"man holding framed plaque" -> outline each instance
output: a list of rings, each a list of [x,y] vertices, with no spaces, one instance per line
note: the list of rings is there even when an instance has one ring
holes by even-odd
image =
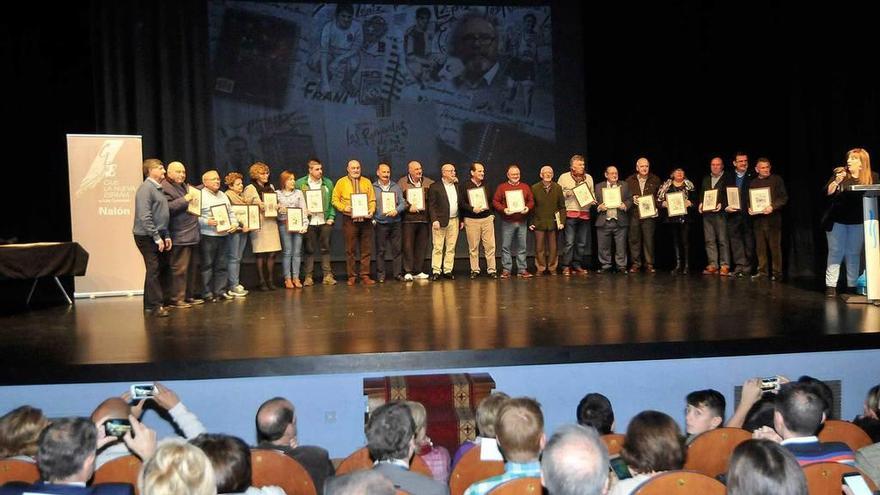
[[[493,196],[493,208],[502,214],[502,271],[501,278],[506,279],[511,277],[513,266],[513,256],[516,256],[518,275],[522,278],[529,278],[533,276],[527,269],[526,254],[527,228],[526,222],[528,213],[534,208],[534,199],[531,188],[527,185],[520,182],[521,173],[519,167],[515,164],[508,166],[507,175],[508,181],[503,183],[498,186]]]
[[[733,164],[734,172],[731,177],[735,190],[728,189],[726,209],[728,236],[732,254],[732,261],[734,265],[734,269],[731,275],[740,278],[751,275],[754,259],[754,238],[750,216],[748,214],[746,201],[748,196],[749,184],[755,175],[749,170],[749,162],[747,154],[743,152],[736,152]],[[732,196],[731,191],[737,193]]]
[[[636,273],[643,267],[647,273],[654,273],[654,254],[657,208],[656,195],[662,182],[658,176],[650,172],[650,163],[648,159],[640,156],[635,165],[636,173],[629,176],[625,181],[632,196],[635,207],[629,209],[628,243],[630,258],[629,273]]]
[[[576,154],[570,158],[570,171],[560,175],[558,183],[562,188],[566,206],[564,234],[564,241],[561,258],[562,274],[566,276],[574,274],[585,275],[590,265],[592,243],[591,238],[590,208],[595,202],[593,178],[585,171],[585,159],[582,155]],[[575,194],[575,188],[586,188],[594,200],[590,203],[588,194]]]
[[[708,260],[708,264],[702,273],[706,275],[715,275],[728,276],[730,272],[730,256],[727,229],[727,215],[724,210],[728,205],[726,192],[728,187],[736,187],[732,175],[724,171],[723,160],[719,157],[713,157],[710,161],[710,173],[703,178],[701,184],[700,202],[697,209],[702,215],[705,248]]]
[[[532,213],[529,224],[529,229],[535,233],[535,252],[536,276],[542,276],[546,274],[555,275],[558,264],[557,247],[558,231],[564,228],[563,220],[566,210],[564,196],[561,186],[552,181],[554,173],[552,167],[545,165],[540,170],[540,180],[531,186],[535,202],[535,208]]]
[[[752,279],[758,279],[767,277],[772,281],[782,280],[782,251],[781,242],[782,220],[780,209],[787,204],[788,198],[782,178],[778,175],[771,175],[771,164],[769,159],[762,157],[757,160],[755,168],[757,175],[749,184],[749,206],[748,213],[753,216],[758,268]],[[768,260],[768,248],[772,264],[772,272]]]
[[[146,270],[143,297],[143,305],[145,313],[161,317],[168,317],[168,310],[163,307],[162,286],[160,282],[160,255],[173,247],[172,239],[168,230],[169,216],[168,202],[160,183],[166,174],[163,163],[157,159],[146,159],[143,164],[144,181],[139,187],[135,196],[135,216],[133,228],[134,241],[144,260]]]
[[[311,158],[308,163],[308,175],[299,178],[296,182],[296,187],[303,192],[310,215],[308,228],[305,237],[304,277],[303,286],[308,287],[314,285],[314,272],[316,256],[319,252],[324,285],[335,285],[336,281],[332,272],[330,248],[332,231],[336,216],[336,210],[332,204],[331,198],[333,189],[333,182],[328,178],[323,176],[323,165],[317,158]]]
[[[190,214],[188,209],[195,194],[201,199],[201,191],[186,184],[186,170],[182,163],[175,161],[168,165],[165,179],[161,182],[162,190],[168,202],[170,217],[168,227],[173,245],[173,249],[165,251],[164,275],[161,280],[168,308],[188,308],[192,306],[186,299],[195,300],[194,296],[200,288],[197,283],[199,277],[198,264],[198,256],[192,256],[200,241],[198,217]]]
[[[409,282],[415,279],[426,280],[430,277],[424,270],[425,253],[427,248],[430,227],[428,223],[427,204],[427,190],[434,181],[424,176],[421,164],[417,161],[409,161],[408,166],[408,174],[402,177],[398,181],[407,203],[407,207],[402,216],[402,245],[404,280]]]
[[[494,214],[488,203],[488,194],[485,182],[485,165],[475,161],[470,168],[470,179],[460,184],[460,204],[469,251],[470,273],[470,279],[476,278],[480,275],[479,252],[481,242],[485,253],[487,269],[487,275],[491,278],[497,278],[495,247]]]
[[[359,274],[362,285],[372,285],[376,283],[370,276],[370,265],[373,231],[371,219],[376,209],[376,198],[371,182],[361,175],[361,165],[359,161],[352,159],[347,163],[347,175],[339,179],[333,188],[332,199],[333,206],[343,214],[342,224],[346,247],[347,285],[354,286]],[[360,263],[359,271],[357,265],[358,259]]]
[[[597,207],[598,213],[596,223],[600,268],[596,271],[600,273],[610,271],[612,267],[612,245],[614,249],[614,263],[620,273],[627,274],[626,256],[627,257],[626,237],[629,218],[627,210],[632,204],[632,197],[626,183],[618,180],[618,169],[612,165],[606,168],[605,175],[606,180],[596,185],[596,198],[599,203]]]
[[[377,281],[381,283],[386,280],[386,252],[390,251],[392,259],[392,278],[403,282],[401,240],[402,240],[401,215],[407,207],[401,187],[395,182],[391,181],[391,166],[386,163],[380,163],[377,168],[377,179],[373,184],[378,206],[375,216],[376,252],[376,271]]]
[[[454,279],[453,273],[455,250],[459,232],[459,207],[460,201],[454,164],[446,163],[441,168],[441,180],[433,183],[428,190],[428,211],[432,229],[432,254],[431,258],[432,270],[431,280],[436,281],[441,278]]]
[[[231,212],[231,205],[230,201],[224,192],[220,191],[220,180],[219,173],[215,170],[209,170],[202,175],[203,186],[202,193],[202,214],[199,218],[201,241],[201,268],[204,287],[204,300],[213,302],[231,299],[235,296],[228,294],[228,248],[227,235],[237,229],[238,222],[235,216]],[[225,229],[217,227],[225,221],[229,226]]]

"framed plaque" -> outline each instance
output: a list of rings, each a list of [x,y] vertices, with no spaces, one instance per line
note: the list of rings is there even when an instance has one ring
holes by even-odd
[[[475,188],[469,189],[467,191],[469,201],[473,209],[479,208],[483,210],[488,210],[488,205],[487,198],[485,190],[483,187],[479,187]]]
[[[309,189],[304,191],[305,195],[306,205],[309,211],[314,214],[323,213],[324,209],[323,204],[323,189]]]
[[[737,209],[741,209],[741,204],[739,191],[739,187],[727,187],[726,190],[728,206],[729,207]]]
[[[250,230],[259,230],[261,227],[261,217],[259,207],[260,206],[253,204],[247,206],[248,210],[248,217],[247,228]]]
[[[621,187],[606,187],[602,189],[603,202],[607,209],[616,209],[622,204]]]
[[[277,218],[278,201],[276,193],[264,193],[263,197],[264,209],[264,216],[268,218]]]
[[[351,214],[352,218],[363,218],[369,216],[368,197],[367,193],[351,193]]]
[[[658,213],[653,195],[644,195],[637,198],[637,204],[640,218],[643,219],[658,217]]]
[[[683,216],[687,214],[686,200],[684,191],[675,192],[667,193],[666,198],[668,213],[669,217]]]
[[[704,213],[714,211],[718,205],[718,189],[710,189],[704,191],[702,207]]]
[[[396,211],[397,208],[396,195],[393,191],[382,191],[380,196],[382,209],[383,214],[387,215],[388,213]]]
[[[191,195],[191,199],[188,203],[187,209],[187,213],[197,216],[201,216],[201,190],[194,187],[187,185],[187,193]]]
[[[751,213],[752,215],[762,214],[767,207],[771,205],[771,195],[769,187],[753,188],[749,190],[749,197]]]
[[[513,213],[519,213],[526,209],[523,191],[520,189],[514,189],[512,190],[505,191],[505,197],[507,208]]]
[[[218,233],[227,232],[231,227],[231,222],[227,205],[223,204],[219,204],[211,207],[211,211],[214,219],[217,221],[216,230]]]
[[[595,198],[586,181],[585,180],[571,190],[574,196],[580,207],[583,208],[595,202]]]
[[[232,212],[235,216],[238,221],[240,227],[250,229],[249,218],[249,205],[231,205]]]
[[[288,232],[293,232],[300,233],[304,229],[305,225],[304,211],[302,208],[288,207],[287,210],[287,228]]]
[[[425,210],[425,204],[424,189],[420,187],[410,187],[406,192],[407,202],[418,210],[423,211]]]

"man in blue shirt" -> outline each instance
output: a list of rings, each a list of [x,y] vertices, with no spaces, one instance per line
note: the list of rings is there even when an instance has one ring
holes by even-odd
[[[162,306],[163,298],[162,289],[159,278],[160,270],[159,253],[172,250],[172,242],[168,227],[169,221],[169,211],[168,202],[159,183],[165,178],[165,168],[160,160],[151,158],[144,161],[143,171],[146,178],[137,191],[135,197],[135,216],[133,230],[134,239],[138,249],[143,256],[146,269],[143,298],[145,312],[160,317],[168,317],[168,311]]]

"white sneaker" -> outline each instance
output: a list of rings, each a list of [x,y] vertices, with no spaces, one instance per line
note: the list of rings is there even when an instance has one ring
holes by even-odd
[[[414,279],[425,280],[429,279],[430,278],[429,275],[423,272],[420,273],[414,276]]]
[[[408,282],[410,282],[414,280],[412,274],[408,273],[405,275],[404,276],[404,280]]]
[[[238,285],[228,291],[228,294],[232,295],[234,297],[245,297],[248,293],[248,291],[244,289],[242,285]]]

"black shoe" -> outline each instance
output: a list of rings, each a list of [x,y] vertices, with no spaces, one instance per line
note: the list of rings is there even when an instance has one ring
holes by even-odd
[[[173,308],[175,308],[184,309],[192,307],[192,305],[183,301],[177,301],[167,306]]]
[[[492,273],[488,273],[487,276],[492,279],[497,279],[498,277],[498,276],[497,272],[490,272]]]
[[[384,283],[385,281],[385,277],[383,276],[379,277],[377,277],[376,282],[380,283]]]
[[[450,280],[454,280],[455,276],[451,273],[445,273],[444,275],[443,273],[443,278]]]
[[[441,276],[441,275],[437,273],[433,273],[430,278],[431,281],[436,281],[440,280]]]
[[[193,298],[189,299],[186,299],[185,302],[191,305],[197,305],[204,304],[206,300],[199,298]]]
[[[268,285],[265,281],[261,282],[260,281],[259,287],[258,285],[257,290],[262,291],[267,291],[271,290]]]
[[[825,296],[829,298],[833,298],[837,296],[837,291],[836,287],[826,287],[825,292]]]
[[[157,306],[157,307],[145,310],[146,315],[155,317],[162,318],[170,316],[170,312],[165,307],[161,306]]]
[[[475,279],[479,277],[480,272],[475,271],[471,271],[470,274],[469,278],[471,279]]]
[[[403,275],[401,274],[399,274],[394,277],[396,281],[402,282],[405,280]]]
[[[763,280],[767,278],[768,277],[764,274],[759,272],[751,276],[751,280]]]

